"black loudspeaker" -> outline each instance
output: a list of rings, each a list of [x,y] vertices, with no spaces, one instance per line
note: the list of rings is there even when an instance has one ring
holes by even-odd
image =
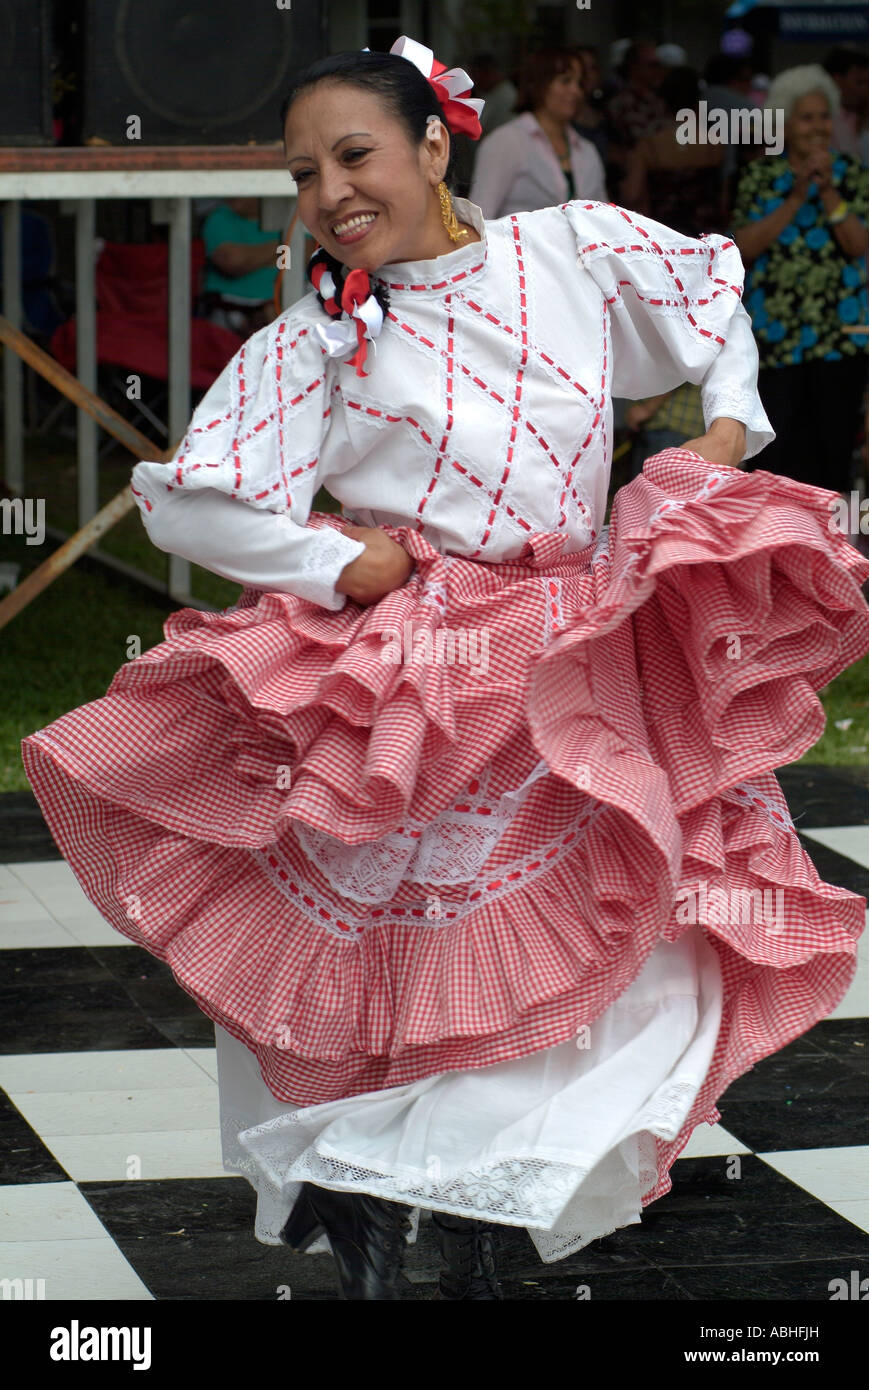
[[[32,145],[53,143],[50,58],[51,54],[51,20],[49,0],[0,0],[0,145]]]
[[[279,108],[286,92],[297,72],[329,51],[325,0],[233,0],[84,0],[82,95],[82,139],[133,145],[271,143],[280,139]]]

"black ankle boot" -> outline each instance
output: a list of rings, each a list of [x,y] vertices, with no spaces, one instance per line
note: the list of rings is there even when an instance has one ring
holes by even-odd
[[[442,1263],[437,1298],[452,1300],[493,1300],[504,1299],[496,1274],[495,1234],[491,1225],[479,1220],[458,1217],[448,1213],[433,1210],[432,1218],[441,1253]]]
[[[410,1227],[410,1208],[365,1193],[334,1191],[305,1182],[281,1235],[283,1240],[296,1251],[303,1252],[321,1234],[325,1233],[330,1241],[340,1283],[339,1298],[343,1300],[399,1300],[412,1287],[402,1274],[407,1232]]]

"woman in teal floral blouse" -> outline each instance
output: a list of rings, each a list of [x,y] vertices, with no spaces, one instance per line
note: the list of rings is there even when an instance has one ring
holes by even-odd
[[[747,267],[744,302],[752,320],[760,357],[759,393],[778,438],[757,457],[754,466],[844,493],[851,487],[851,458],[865,381],[869,334],[848,333],[849,326],[869,323],[865,254],[869,245],[869,173],[856,158],[831,150],[832,117],[839,104],[838,89],[821,67],[809,64],[783,72],[771,85],[767,105],[784,113],[784,151],[780,157],[762,155],[747,166],[739,180],[731,222],[731,232]]]

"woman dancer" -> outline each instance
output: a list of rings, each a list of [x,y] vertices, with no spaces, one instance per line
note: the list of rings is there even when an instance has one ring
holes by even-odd
[[[431,1211],[443,1258],[441,1298],[498,1299],[492,1226],[526,1227],[544,1261],[556,1260],[629,1222],[670,1187],[670,1166],[733,1079],[828,1015],[849,988],[865,900],[820,881],[797,838],[773,769],[798,757],[819,737],[825,717],[815,692],[869,649],[869,612],[859,589],[869,565],[830,524],[830,493],[739,467],[774,437],[756,393],[757,355],[740,298],[742,262],[728,239],[694,240],[615,206],[575,201],[486,223],[475,204],[448,196],[450,132],[480,133],[468,77],[405,37],[387,54],[338,54],[307,69],[286,101],[285,143],[304,225],[321,244],[309,269],[315,289],[246,343],[202,402],[172,463],[136,466],[133,490],[152,541],[244,585],[239,601],[221,614],[184,609],[167,619],[164,641],[118,671],[107,693],[23,740],[24,765],[56,840],[90,898],[119,932],[163,960],[216,1026],[225,1166],[246,1173],[257,1192],[256,1238],[334,1254],[343,1299],[401,1299],[403,1252],[423,1209]],[[688,380],[702,386],[706,434],[651,458],[605,514],[611,454],[611,395],[649,397]],[[310,511],[323,482],[345,510],[341,518]],[[763,901],[762,914],[731,911],[735,892]]]

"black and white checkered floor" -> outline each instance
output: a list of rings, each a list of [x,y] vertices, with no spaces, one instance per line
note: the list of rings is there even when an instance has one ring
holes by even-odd
[[[160,962],[120,938],[97,913],[54,848],[31,796],[16,793],[0,801],[0,1280],[39,1279],[48,1300],[273,1300],[277,1298],[336,1299],[332,1259],[263,1246],[253,1236],[254,1195],[246,1180],[221,1169],[213,1028]],[[719,1102],[721,1124],[699,1127],[672,1171],[673,1191],[646,1209],[641,1223],[620,1230],[565,1261],[543,1266],[524,1230],[500,1227],[502,1283],[509,1299],[574,1299],[581,1284],[602,1300],[830,1299],[830,1280],[869,1276],[869,931],[852,987],[833,1015],[736,1082]],[[793,767],[779,772],[795,821],[822,878],[869,897],[869,775],[863,770]],[[432,1298],[439,1266],[430,1222],[424,1217],[406,1265],[417,1299]]]

